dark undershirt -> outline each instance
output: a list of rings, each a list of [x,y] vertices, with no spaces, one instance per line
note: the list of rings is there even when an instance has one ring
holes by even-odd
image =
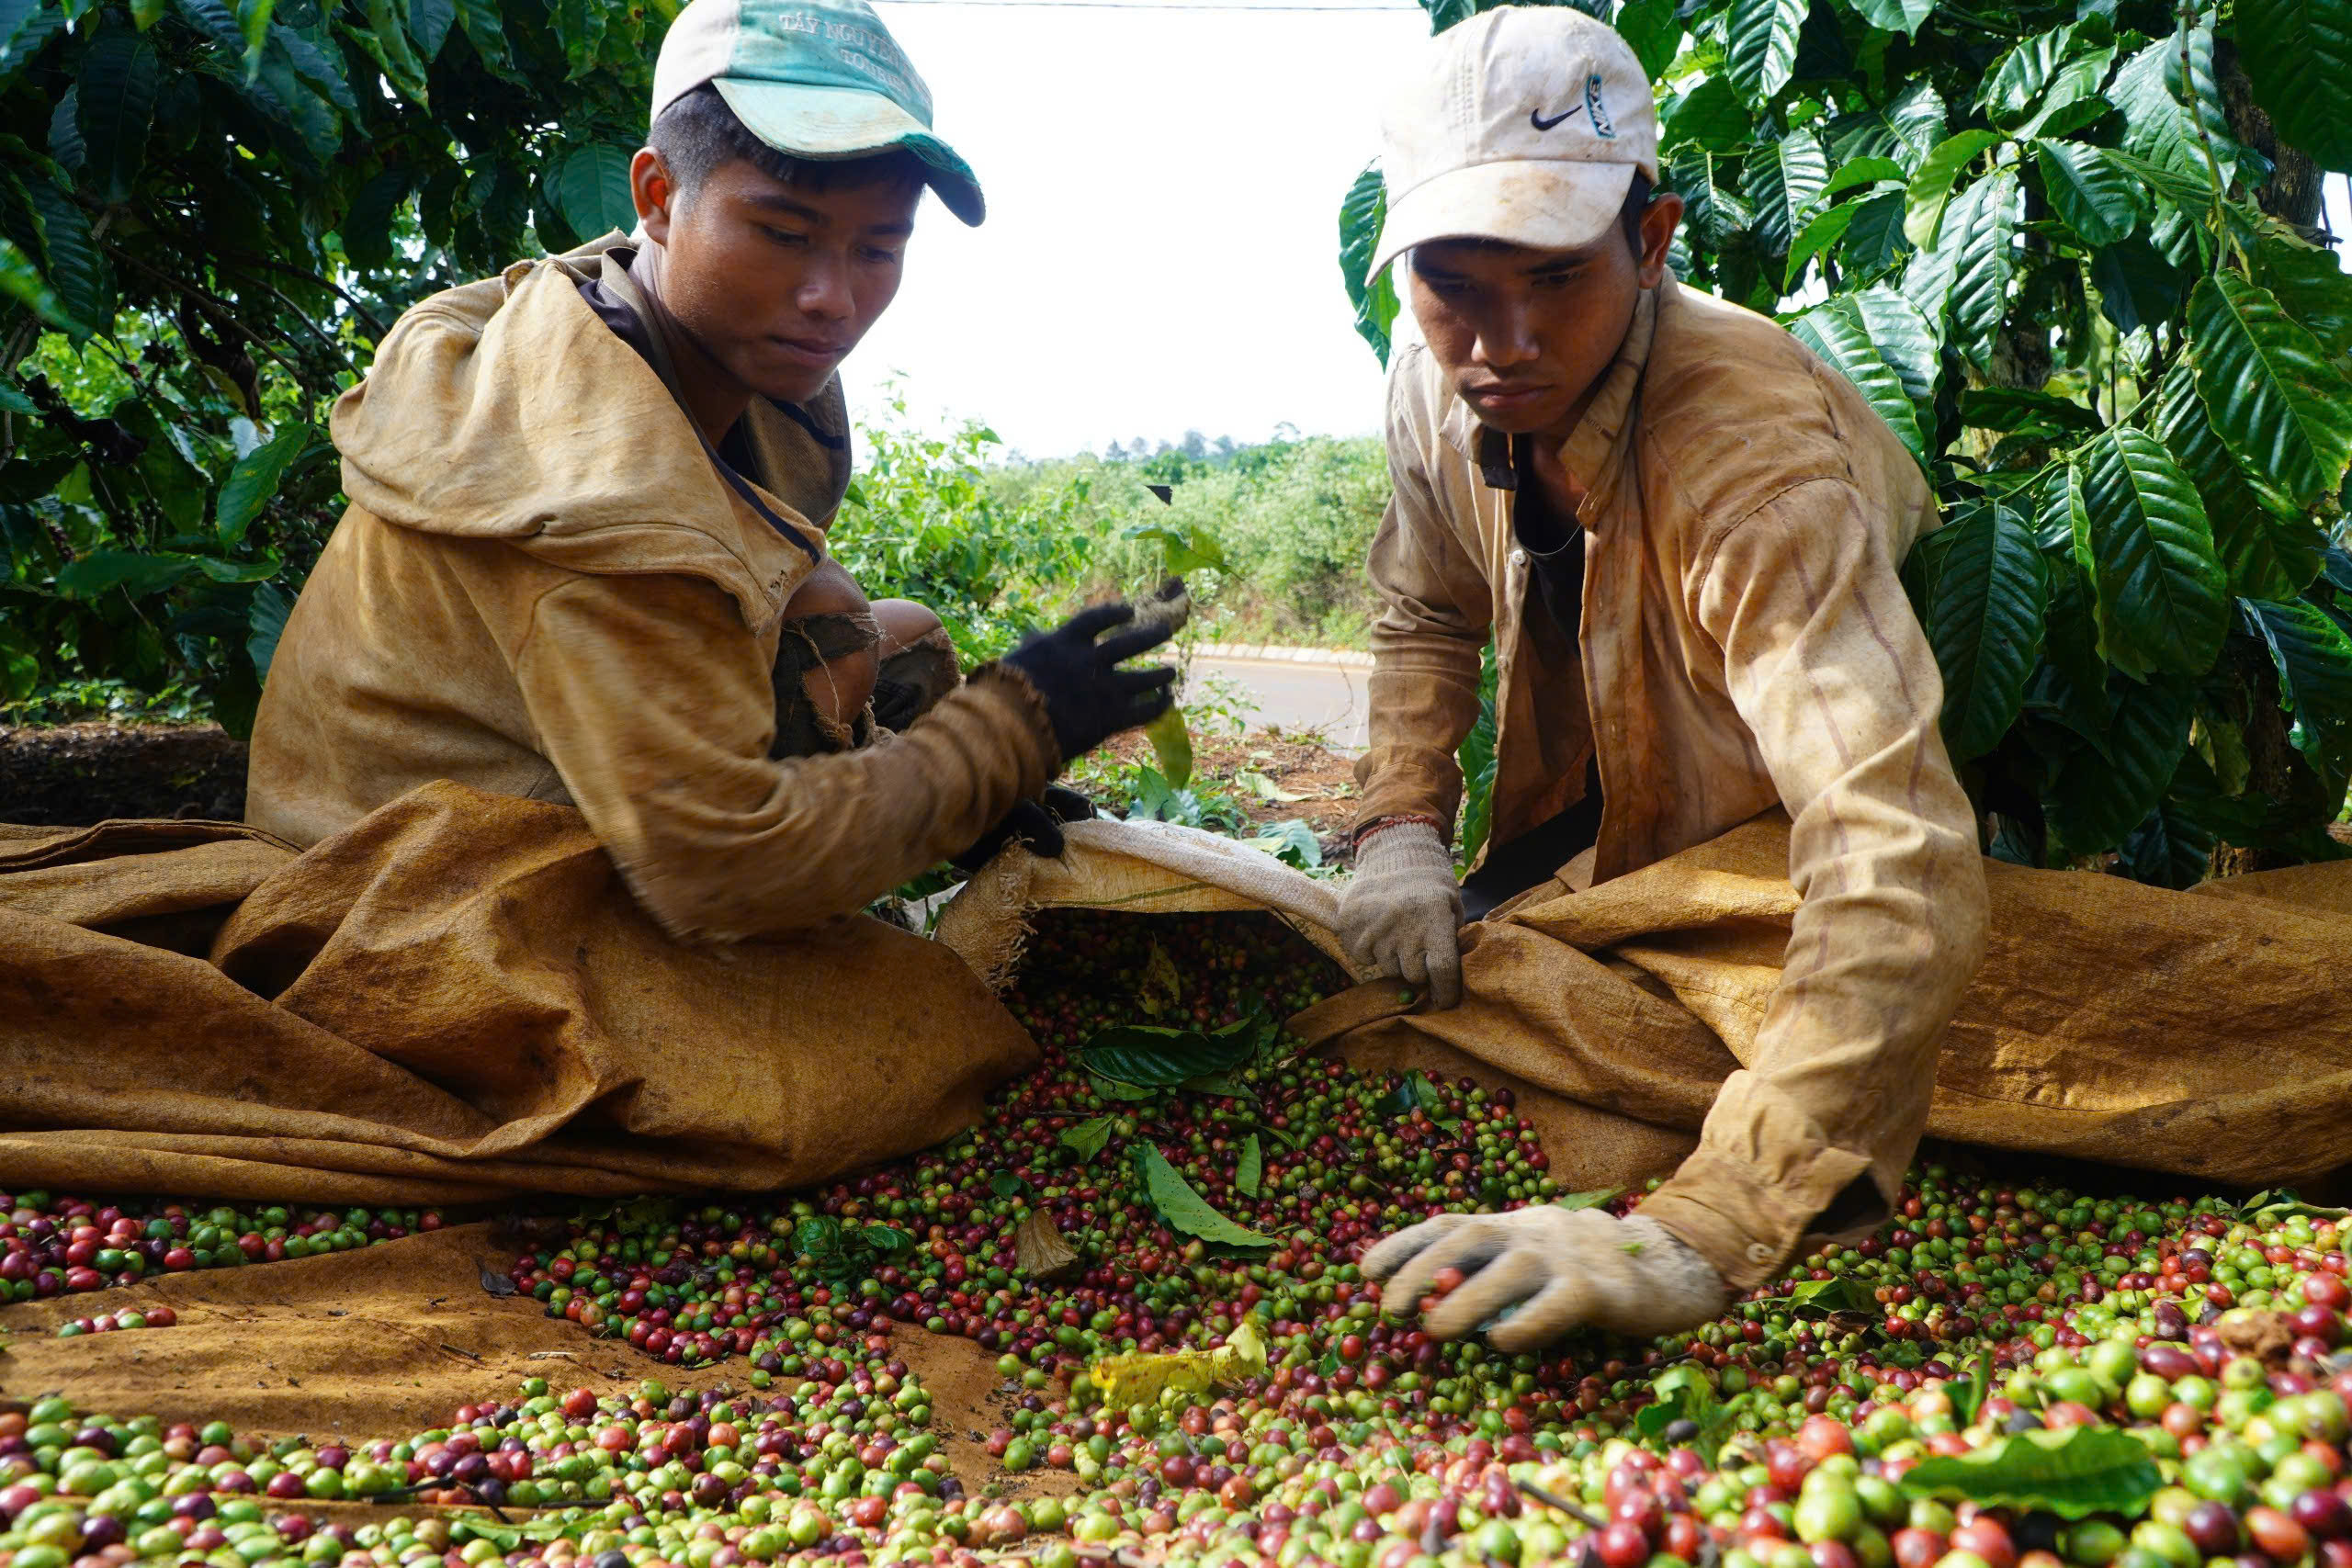
[[[1585,532],[1573,517],[1562,517],[1544,497],[1534,479],[1527,436],[1518,436],[1510,441],[1514,538],[1530,562],[1527,613],[1544,615],[1558,627],[1568,648],[1577,648],[1580,629]],[[1532,829],[1489,850],[1485,863],[1463,883],[1465,919],[1479,919],[1504,901],[1547,880],[1597,840],[1603,802],[1596,750],[1589,761],[1583,797]]]

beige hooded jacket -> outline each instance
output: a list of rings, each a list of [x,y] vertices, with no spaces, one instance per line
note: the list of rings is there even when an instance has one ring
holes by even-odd
[[[1042,703],[1011,670],[987,666],[906,731],[854,751],[775,760],[775,665],[785,604],[819,562],[841,478],[803,429],[762,399],[746,417],[760,481],[735,490],[655,369],[600,321],[578,290],[591,277],[636,305],[618,234],[565,256],[529,262],[419,303],[387,334],[368,378],[338,400],[332,424],[351,502],[285,626],[254,724],[248,820],[303,846],[334,833],[419,785],[447,778],[490,792],[577,805],[646,909],[674,937],[726,941],[777,933],[851,912],[972,840],[1061,766]]]
[[[1940,1038],[1984,949],[1987,897],[1972,811],[1939,739],[1940,673],[1896,573],[1936,513],[1918,465],[1850,386],[1772,322],[1668,280],[1643,296],[1624,344],[1561,457],[1586,487],[1582,626],[1574,647],[1531,599],[1529,561],[1514,539],[1510,491],[1488,483],[1488,463],[1509,465],[1423,347],[1403,349],[1390,369],[1387,441],[1395,497],[1372,549],[1371,571],[1380,595],[1360,821],[1418,812],[1451,823],[1462,793],[1454,750],[1476,719],[1481,649],[1491,630],[1498,654],[1498,756],[1489,843],[1507,842],[1579,799],[1597,748],[1604,808],[1589,866],[1567,869],[1549,892],[1623,875],[1783,806],[1793,821],[1790,876],[1802,897],[1782,975],[1750,1060],[1723,1086],[1696,1152],[1643,1209],[1708,1257],[1736,1286],[1765,1280],[1860,1174],[1891,1201],[1925,1124]],[[1859,1211],[1823,1224],[1841,1235],[1875,1223]]]

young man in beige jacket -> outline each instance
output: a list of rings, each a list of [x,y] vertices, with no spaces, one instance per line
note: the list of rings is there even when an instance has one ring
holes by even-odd
[[[1632,1219],[1542,1206],[1501,1216],[1444,1216],[1386,1239],[1364,1258],[1396,1310],[1409,1312],[1443,1269],[1467,1277],[1426,1314],[1429,1329],[1521,1349],[1585,1325],[1657,1336],[1715,1316],[1732,1292],[1767,1280],[1810,1238],[1858,1235],[1883,1221],[1925,1123],[1939,1039],[1984,950],[1986,893],[1973,815],[1939,738],[1940,675],[1896,573],[1936,511],[1919,466],[1851,388],[1770,321],[1678,285],[1666,262],[1682,200],[1654,190],[1658,175],[1651,85],[1619,36],[1575,9],[1503,7],[1463,22],[1436,39],[1385,122],[1389,208],[1374,273],[1403,254],[1424,344],[1400,348],[1390,368],[1386,441],[1395,492],[1370,559],[1380,598],[1354,879],[1340,903],[1342,934],[1359,961],[1426,987],[1438,1009],[1461,996],[1461,924],[1539,885],[1590,886],[1665,858],[1779,807],[1793,820],[1790,874],[1802,897],[1782,975],[1749,1061],[1723,1086],[1695,1152]],[[1488,853],[1460,886],[1446,844],[1462,791],[1453,752],[1477,716],[1480,650],[1491,635],[1498,653],[1497,761]]]
[[[630,169],[639,229],[433,297],[404,314],[332,419],[351,503],[287,624],[263,695],[252,747],[249,819],[306,847],[435,780],[577,807],[642,906],[673,937],[720,941],[774,936],[850,914],[944,857],[983,854],[1013,829],[1051,852],[1059,835],[1040,803],[1049,780],[1080,753],[1167,707],[1172,671],[1114,668],[1168,636],[1165,626],[1100,637],[1130,612],[1102,606],[961,682],[935,616],[905,601],[871,604],[824,547],[850,474],[847,421],[836,367],[893,299],[924,188],[968,224],[984,212],[972,171],[932,130],[929,93],[864,0],[694,0],[670,28],[657,64],[650,133]]]

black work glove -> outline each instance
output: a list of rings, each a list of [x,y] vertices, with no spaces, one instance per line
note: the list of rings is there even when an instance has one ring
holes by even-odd
[[[1113,735],[1151,721],[1171,706],[1175,668],[1164,665],[1138,671],[1119,671],[1117,664],[1168,639],[1174,628],[1167,623],[1148,624],[1098,641],[1101,633],[1135,619],[1135,608],[1123,601],[1082,610],[1051,633],[1031,633],[1001,660],[1023,675],[1043,700],[1065,764],[1072,761]]]
[[[974,873],[994,857],[1008,841],[1017,840],[1033,853],[1042,857],[1059,858],[1067,847],[1059,827],[1063,823],[1091,818],[1096,815],[1092,803],[1081,793],[1056,784],[1048,784],[1040,800],[1020,800],[1002,818],[951,863],[967,873]]]

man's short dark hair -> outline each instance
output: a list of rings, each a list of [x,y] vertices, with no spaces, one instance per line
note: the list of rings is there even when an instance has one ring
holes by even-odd
[[[1645,248],[1642,232],[1642,221],[1653,196],[1654,185],[1649,177],[1636,168],[1620,215],[1622,228],[1637,261],[1643,256]]]
[[[831,188],[894,182],[919,187],[925,183],[925,166],[916,155],[900,148],[853,159],[810,159],[782,152],[761,141],[740,119],[713,84],[707,83],[674,100],[654,121],[647,144],[662,155],[681,195],[692,195],[713,171],[729,161],[742,160],[778,183],[819,193]]]

